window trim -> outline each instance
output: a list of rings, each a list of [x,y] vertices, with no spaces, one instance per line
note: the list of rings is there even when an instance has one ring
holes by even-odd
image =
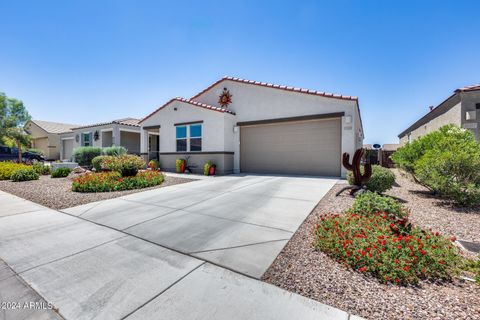
[[[175,129],[175,146],[176,152],[202,152],[203,146],[203,121],[195,121],[197,122],[183,123],[176,124],[174,125]],[[200,150],[196,150],[192,151],[191,148],[191,139],[199,139],[200,141]],[[178,138],[177,135],[177,129],[185,126],[186,130],[186,134],[185,138]],[[198,136],[191,136],[191,127],[193,126],[200,126],[200,135]],[[178,140],[186,140],[186,150],[184,151],[179,151],[178,148]]]
[[[81,144],[83,147],[88,146],[93,146],[92,139],[92,132],[82,132],[82,139]],[[85,145],[85,136],[86,136],[90,137],[87,139],[89,139],[88,141],[88,145]]]

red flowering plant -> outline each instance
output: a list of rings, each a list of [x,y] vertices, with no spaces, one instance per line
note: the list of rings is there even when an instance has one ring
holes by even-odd
[[[111,172],[91,173],[80,176],[74,179],[72,183],[72,191],[77,192],[104,192],[119,191],[143,188],[155,186],[161,184],[164,180],[164,175],[157,171],[140,171],[134,176],[122,177],[121,173],[114,171]]]
[[[461,260],[456,246],[448,239],[437,233],[425,231],[418,227],[409,225],[405,215],[405,210],[402,210],[403,218],[393,217],[389,212],[381,211],[368,214],[355,212],[352,208],[343,214],[331,214],[323,215],[315,228],[315,248],[322,251],[347,267],[363,273],[368,273],[378,278],[383,282],[390,282],[398,284],[415,284],[422,279],[450,279],[457,268],[457,264]]]

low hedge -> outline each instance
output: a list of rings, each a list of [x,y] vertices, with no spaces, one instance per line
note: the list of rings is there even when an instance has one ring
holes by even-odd
[[[152,187],[161,184],[164,180],[164,175],[157,171],[145,171],[139,172],[136,176],[122,177],[120,173],[115,171],[110,172],[92,173],[83,175],[74,179],[72,183],[72,191],[77,192],[104,192],[119,191]]]
[[[27,165],[19,163],[11,162],[0,162],[0,180],[9,180],[14,171],[21,169],[29,169],[32,167]]]
[[[448,239],[437,233],[423,230],[418,227],[407,224],[407,219],[399,220],[390,214],[386,210],[396,210],[401,205],[391,205],[390,200],[386,200],[385,204],[379,203],[368,204],[361,208],[360,204],[343,214],[332,214],[322,215],[315,228],[315,248],[324,252],[346,267],[377,277],[382,282],[400,284],[415,284],[424,279],[434,280],[441,279],[449,280],[457,271],[461,259],[457,247]],[[384,207],[385,211],[379,210]]]
[[[407,220],[409,215],[409,210],[399,203],[399,202],[392,198],[387,196],[382,196],[378,194],[373,192],[368,191],[364,193],[357,196],[352,206],[348,211],[356,214],[363,215],[369,215],[373,213],[384,212],[388,213],[392,218],[399,220]]]
[[[390,170],[386,168],[382,167],[378,165],[372,165],[372,175],[368,182],[365,185],[368,190],[373,192],[382,193],[392,188],[395,181],[395,177],[394,173]],[[347,176],[349,184],[353,184],[353,175],[350,171]],[[361,169],[363,173],[363,166]]]
[[[40,175],[47,175],[51,174],[51,167],[42,163],[43,162],[35,162],[33,165],[33,170],[34,170]]]
[[[35,170],[31,168],[26,168],[28,169],[18,169],[14,171],[11,175],[10,179],[15,182],[28,181],[33,180],[37,180],[39,179],[39,175]]]
[[[120,172],[123,177],[127,177],[134,176],[138,173],[139,170],[145,167],[145,161],[141,157],[134,155],[125,155],[117,157],[109,156],[102,159],[101,164],[102,168],[104,167],[111,171],[115,171]]]
[[[106,147],[102,149],[102,154],[108,156],[121,156],[127,154],[127,150],[125,147],[121,146],[113,146],[109,147]]]
[[[64,167],[59,167],[61,168],[58,168],[51,173],[51,177],[54,178],[60,178],[67,177],[72,171],[72,169]]]

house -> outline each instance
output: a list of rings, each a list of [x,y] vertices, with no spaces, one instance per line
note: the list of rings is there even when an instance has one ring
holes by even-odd
[[[229,77],[224,77],[189,99],[177,97],[172,99],[141,120],[141,153],[145,159],[159,158],[163,170],[174,171],[176,158],[188,158],[188,163],[196,165],[199,173],[206,161],[211,160],[217,165],[217,173],[222,174],[243,172],[258,173],[299,174],[329,176],[345,176],[346,171],[341,164],[342,153],[347,152],[352,156],[356,149],[362,147],[364,135],[357,97],[339,95]]]
[[[36,120],[29,120],[25,126],[25,131],[32,136],[31,147],[42,151],[47,160],[55,160],[60,159],[60,155],[61,143],[60,134],[73,132],[70,129],[79,125],[77,125],[60,123],[48,121]]]
[[[99,147],[122,146],[126,148],[130,154],[140,154],[140,130],[139,119],[129,118],[125,118],[108,122],[74,127],[67,133],[60,134],[61,144],[61,160],[70,160],[74,149],[81,146],[94,146]]]
[[[406,143],[411,141],[430,132],[434,131],[447,124],[454,124],[460,127],[471,130],[475,135],[480,143],[479,121],[480,123],[480,84],[456,89],[454,93],[436,107],[430,107],[429,112],[398,135],[401,145],[405,145]]]

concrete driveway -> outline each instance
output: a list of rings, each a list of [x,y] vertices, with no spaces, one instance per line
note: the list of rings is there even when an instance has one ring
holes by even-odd
[[[345,312],[230,270],[235,270],[258,277],[269,264],[320,197],[329,189],[334,180],[321,179],[249,176],[241,177],[232,176],[212,179],[140,193],[120,199],[105,201],[71,209],[69,214],[49,209],[0,191],[0,257],[6,264],[0,260],[0,302],[14,302],[34,308],[0,309],[0,319],[18,320],[23,319],[170,319],[174,320],[201,319],[263,319],[287,320],[292,318],[323,320],[350,320],[359,318]],[[55,310],[37,308],[43,303],[50,303]]]
[[[319,201],[338,180],[325,178],[248,175],[232,175],[202,180],[139,193],[63,210],[63,212],[115,229],[177,251],[256,278],[261,277],[303,221]]]

